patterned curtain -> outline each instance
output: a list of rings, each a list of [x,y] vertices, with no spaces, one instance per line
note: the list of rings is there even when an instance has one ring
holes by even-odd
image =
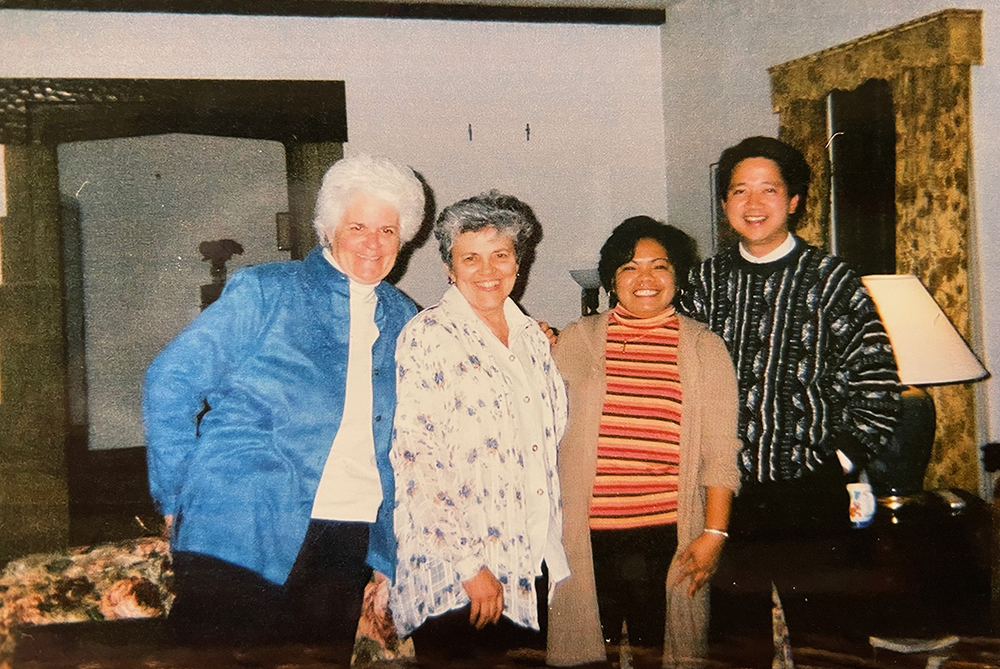
[[[806,241],[829,248],[829,165],[827,147],[826,97],[833,89],[852,90],[871,78],[888,80],[892,90],[896,132],[896,272],[917,275],[966,339],[970,336],[969,259],[971,136],[970,115],[971,65],[982,63],[981,10],[946,10],[771,68],[773,106],[780,119],[780,138],[802,150],[813,172],[806,214],[799,225],[799,233]],[[937,429],[933,453],[924,484],[927,488],[956,487],[975,492],[980,489],[973,389],[968,383],[930,388],[937,407]]]

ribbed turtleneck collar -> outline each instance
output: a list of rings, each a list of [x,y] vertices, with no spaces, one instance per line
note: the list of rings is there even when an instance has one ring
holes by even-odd
[[[633,314],[626,309],[620,303],[611,311],[611,318],[619,324],[630,328],[645,329],[659,328],[676,316],[676,312],[672,304],[663,312],[654,316],[646,318],[641,318]]]

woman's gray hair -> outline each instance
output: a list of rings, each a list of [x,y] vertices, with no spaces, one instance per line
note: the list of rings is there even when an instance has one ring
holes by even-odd
[[[313,223],[320,246],[329,247],[329,234],[339,226],[344,213],[356,195],[363,193],[388,203],[396,209],[399,219],[401,245],[407,243],[417,234],[424,219],[425,198],[423,185],[410,168],[398,165],[386,159],[362,154],[339,160],[326,171],[317,198]]]
[[[465,232],[473,232],[492,227],[499,233],[510,237],[513,241],[516,260],[520,264],[533,243],[537,241],[540,226],[531,208],[515,197],[493,190],[455,203],[444,209],[435,222],[433,231],[438,243],[442,260],[448,268],[452,267],[452,249],[457,238]]]

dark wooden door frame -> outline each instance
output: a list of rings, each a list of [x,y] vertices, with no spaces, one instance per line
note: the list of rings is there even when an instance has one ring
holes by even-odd
[[[329,147],[347,141],[346,99],[344,81],[294,80],[104,79],[0,79],[0,144],[54,146],[66,142],[173,133],[184,133],[278,141],[285,146],[290,208],[300,234],[292,242],[292,257],[302,257],[311,245],[310,225],[313,201],[323,169],[341,153],[340,147]]]
[[[0,6],[13,9],[211,14],[319,17],[341,17],[509,22],[645,25],[663,25],[667,14],[664,8],[638,5],[633,7],[592,6],[536,3],[530,5],[486,2],[451,2],[398,0],[241,0],[79,0],[0,0]]]
[[[12,147],[35,147],[54,164],[59,143],[174,133],[183,133],[277,141],[285,147],[289,205],[295,224],[291,257],[302,257],[314,243],[311,225],[313,203],[322,176],[329,164],[342,156],[342,143],[347,140],[345,87],[341,81],[123,79],[0,79],[0,144]],[[122,449],[118,452],[89,451],[86,425],[73,425],[67,412],[63,439],[36,449],[36,454],[49,460],[38,464],[38,477],[49,476],[65,456],[68,492],[69,540],[73,544],[121,538],[122,533],[141,531],[131,519],[155,520],[145,476],[144,448]],[[18,198],[42,202],[59,202],[57,170],[50,170],[46,179],[17,179]],[[65,351],[66,303],[60,313],[46,313],[45,328],[61,333]],[[17,226],[45,229],[60,225],[57,217],[34,218]],[[17,434],[0,438],[0,450],[17,453]],[[68,379],[69,361],[64,354],[60,374]],[[62,399],[53,387],[50,405],[58,405]],[[37,420],[52,420],[53,416],[38,416]],[[8,291],[24,290],[10,285]],[[62,230],[49,230],[58,237]],[[9,382],[31,383],[28,379]]]
[[[51,143],[178,132],[293,142],[346,141],[347,132],[344,82],[339,81],[161,79],[0,79],[0,143]]]

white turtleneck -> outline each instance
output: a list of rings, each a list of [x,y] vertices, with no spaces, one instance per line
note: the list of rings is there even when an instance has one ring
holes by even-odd
[[[314,500],[312,517],[317,519],[374,522],[382,499],[382,488],[376,463],[372,421],[373,402],[372,379],[372,347],[380,334],[374,320],[378,296],[374,293],[375,285],[368,285],[349,279],[350,325],[345,397],[341,422],[330,450]],[[322,253],[329,263],[339,271],[343,271],[328,248]],[[316,411],[323,411],[324,407],[315,407]]]

